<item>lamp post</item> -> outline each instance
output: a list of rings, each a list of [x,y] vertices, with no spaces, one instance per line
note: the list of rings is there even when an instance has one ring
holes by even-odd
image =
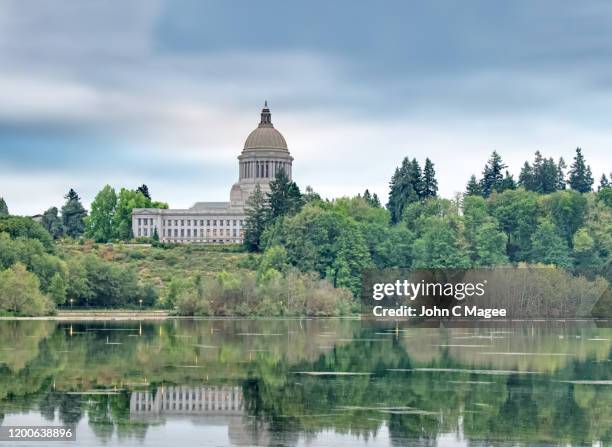
[[[70,298],[71,310],[73,307],[73,303],[74,299],[72,298]]]
[[[143,301],[144,300],[140,299],[139,298],[140,310],[142,309],[142,305]]]

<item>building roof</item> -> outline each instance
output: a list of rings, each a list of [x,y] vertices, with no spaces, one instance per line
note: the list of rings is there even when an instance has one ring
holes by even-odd
[[[275,129],[271,121],[271,114],[266,102],[261,113],[261,120],[257,128],[250,133],[245,142],[244,150],[261,149],[279,149],[288,151],[288,147],[285,139],[279,131]]]

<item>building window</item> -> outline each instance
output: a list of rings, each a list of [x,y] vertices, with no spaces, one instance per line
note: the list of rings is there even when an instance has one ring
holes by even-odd
[[[146,228],[144,228],[143,232],[144,230],[144,236],[147,236],[148,234],[148,229]]]
[[[230,224],[230,220],[226,220],[226,226],[229,226]]]
[[[187,229],[187,237],[190,237],[191,235],[191,229]]]
[[[138,232],[138,236],[141,236],[141,231],[142,231],[139,227]]]
[[[237,234],[236,229],[232,229],[234,230],[232,232],[234,237],[236,237]]]
[[[239,223],[241,227],[243,224],[243,220],[240,220]]]
[[[213,226],[216,226],[217,224],[217,220],[213,220]]]
[[[209,226],[210,226],[210,220],[206,220],[206,225]]]
[[[235,218],[233,221],[233,226],[236,226],[237,222]]]
[[[181,228],[180,232],[180,236],[183,237],[184,237],[184,229]]]
[[[216,236],[217,234],[217,230],[215,229],[213,229],[213,236]]]
[[[224,223],[223,219],[220,219],[219,221],[219,225],[222,226],[223,226],[223,221]]]
[[[178,237],[178,229],[174,229],[174,237]]]
[[[174,220],[174,226],[178,226],[178,220]]]
[[[184,220],[181,220],[180,223],[181,226],[184,226]]]
[[[153,218],[150,218],[150,224],[152,227],[153,223]]]
[[[204,220],[200,220],[200,226],[204,226]]]
[[[210,236],[210,229],[207,229],[206,231],[206,235],[209,236]]]

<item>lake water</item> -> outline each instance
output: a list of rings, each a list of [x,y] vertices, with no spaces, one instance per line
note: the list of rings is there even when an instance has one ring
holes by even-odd
[[[612,330],[589,322],[524,323],[485,328],[426,328],[372,327],[353,320],[180,320],[157,322],[96,322],[0,321],[0,425],[7,426],[67,424],[75,427],[77,442],[54,442],[47,445],[86,446],[392,446],[425,445],[453,446],[506,445],[609,445],[612,441]],[[40,442],[14,444],[40,446]]]

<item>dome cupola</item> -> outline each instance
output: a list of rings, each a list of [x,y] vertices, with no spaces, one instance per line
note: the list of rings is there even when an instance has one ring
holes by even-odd
[[[281,150],[288,151],[288,147],[286,141],[281,133],[277,130],[274,127],[271,120],[271,114],[266,101],[261,112],[261,119],[258,127],[251,132],[247,138],[244,145],[244,150],[256,150],[260,149],[275,150]]]

